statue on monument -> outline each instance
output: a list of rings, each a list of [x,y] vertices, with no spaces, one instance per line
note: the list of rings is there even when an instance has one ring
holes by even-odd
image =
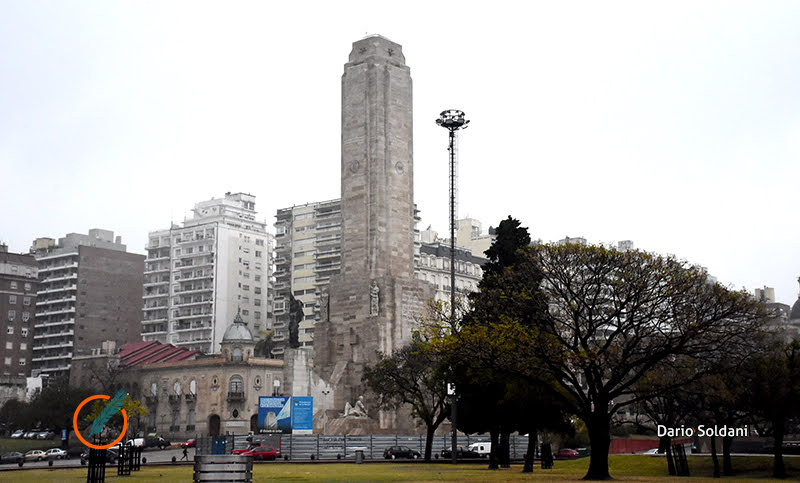
[[[357,399],[355,406],[350,405],[349,400],[345,405],[344,412],[342,413],[342,417],[368,417],[366,408],[363,402],[363,395]]]
[[[375,280],[373,280],[371,284],[370,291],[370,315],[374,316],[379,314],[379,294],[380,290]]]
[[[329,295],[327,290],[323,290],[320,296],[320,315],[321,321],[325,322],[329,321]]]

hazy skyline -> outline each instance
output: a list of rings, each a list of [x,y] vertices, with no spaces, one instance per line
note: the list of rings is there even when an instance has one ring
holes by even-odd
[[[472,123],[460,136],[459,216],[477,218],[487,227],[512,214],[537,238],[550,242],[567,236],[608,243],[629,239],[640,249],[674,255],[705,267],[722,283],[737,289],[775,286],[777,301],[792,305],[798,294],[800,228],[795,222],[800,154],[800,2],[548,2],[440,3],[410,2],[383,7],[371,2],[268,4],[264,2],[10,2],[0,3],[0,164],[3,182],[0,239],[13,251],[27,251],[33,238],[104,228],[122,236],[130,251],[143,254],[148,232],[185,220],[194,204],[231,191],[255,194],[259,218],[272,225],[277,208],[340,197],[340,79],[353,42],[376,33],[402,45],[414,84],[414,143],[415,197],[425,229],[429,224],[443,236],[448,229],[446,131],[433,123],[442,109],[463,109]]]

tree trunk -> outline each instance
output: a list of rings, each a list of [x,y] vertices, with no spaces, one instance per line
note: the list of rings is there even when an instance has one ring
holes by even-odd
[[[710,436],[711,450],[711,454],[713,465],[713,478],[720,478],[720,469],[716,445],[716,436]]]
[[[669,436],[662,436],[659,441],[659,451],[663,451],[666,456],[668,467],[668,473],[671,477],[676,475],[676,470],[673,459],[671,440],[673,439]]]
[[[588,471],[584,478],[586,480],[606,480],[611,479],[609,472],[608,461],[610,441],[610,418],[602,404],[596,404],[595,410],[585,422],[589,433],[591,451],[589,467]]]
[[[537,447],[537,431],[534,429],[529,432],[528,449],[524,459],[523,473],[532,473],[534,464],[535,455]]]
[[[427,426],[426,437],[425,453],[424,457],[426,461],[431,461],[431,455],[434,435],[436,428],[433,424]]]
[[[723,462],[723,475],[727,476],[731,476],[734,474],[732,466],[731,451],[731,446],[734,438],[731,436],[722,436]]]
[[[510,434],[507,432],[502,432],[500,435],[500,449],[499,460],[501,468],[510,468]]]
[[[499,450],[498,431],[494,429],[490,431],[490,438],[491,444],[489,461],[489,465],[488,469],[498,469],[498,454]]]
[[[781,417],[773,417],[772,426],[774,437],[774,459],[773,478],[785,478],[786,476],[783,454],[784,426],[784,419]]]

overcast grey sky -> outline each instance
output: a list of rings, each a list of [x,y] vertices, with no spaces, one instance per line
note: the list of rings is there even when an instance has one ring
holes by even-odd
[[[632,239],[637,248],[675,255],[706,267],[723,283],[738,288],[776,287],[777,300],[791,305],[797,298],[800,266],[797,188],[800,175],[800,1],[705,2],[386,2],[217,2],[179,1],[59,2],[0,1],[0,217],[0,238],[14,251],[26,251],[35,236],[57,237],[98,227],[116,231],[134,252],[143,253],[148,232],[182,220],[196,202],[238,191],[254,193],[260,217],[272,224],[277,208],[339,197],[340,78],[353,41],[377,33],[401,44],[414,81],[415,198],[426,226],[447,232],[447,132],[434,124],[441,109],[463,109],[472,123],[460,138],[459,215],[481,219],[485,228],[512,214],[543,241],[582,236],[595,243]]]

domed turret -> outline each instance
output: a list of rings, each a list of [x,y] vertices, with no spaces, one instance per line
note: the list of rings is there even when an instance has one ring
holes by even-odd
[[[246,362],[252,354],[255,344],[254,338],[252,333],[238,312],[231,325],[226,329],[221,342],[221,352],[227,361],[236,362]]]
[[[798,295],[798,299],[793,305],[789,316],[789,320],[800,320],[800,295]],[[800,278],[798,278],[798,282],[800,283]]]

